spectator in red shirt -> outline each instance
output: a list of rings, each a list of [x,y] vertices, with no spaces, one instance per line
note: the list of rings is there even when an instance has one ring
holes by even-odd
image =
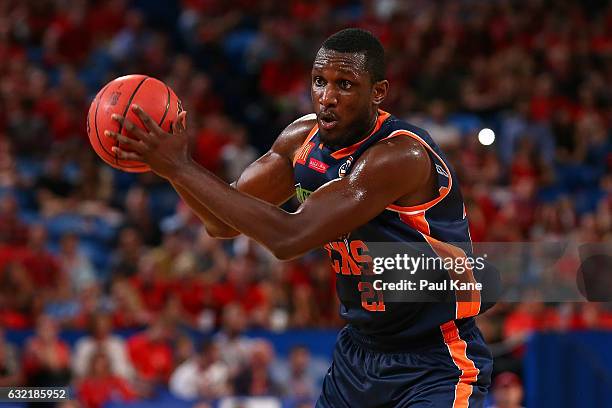
[[[507,371],[498,374],[493,382],[493,394],[495,405],[491,408],[522,408],[521,402],[523,397],[523,387],[520,378],[512,372]]]
[[[200,314],[213,298],[212,293],[212,286],[206,282],[192,269],[187,271],[175,281],[173,286],[172,291],[178,300],[185,319],[189,322],[195,324]]]
[[[287,46],[282,46],[278,56],[274,59],[264,64],[261,72],[260,85],[262,92],[272,97],[286,97],[295,96],[304,90],[304,83],[303,78],[305,74],[302,64],[292,50]]]
[[[48,28],[45,34],[45,39],[43,43],[46,47],[46,57],[49,62],[79,64],[83,63],[87,56],[90,49],[92,37],[92,31],[87,25],[85,4],[79,3],[75,3],[64,12],[56,14],[56,18]]]
[[[160,314],[165,306],[170,295],[171,283],[170,279],[159,275],[158,271],[163,270],[173,270],[170,268],[162,268],[162,261],[154,259],[149,252],[141,261],[139,265],[140,269],[137,275],[129,279],[131,287],[138,296],[146,310],[153,315]],[[171,262],[172,258],[169,257],[164,260]],[[172,262],[167,264],[172,267]],[[158,254],[163,255],[160,250]]]
[[[612,313],[604,308],[601,303],[595,302],[565,304],[560,307],[567,309],[567,320],[563,322],[564,328],[571,330],[612,330]]]
[[[536,331],[554,330],[560,328],[560,321],[559,316],[556,310],[547,306],[541,300],[541,295],[538,291],[534,290],[524,294],[523,299],[523,303],[519,303],[516,309],[507,316],[504,325],[503,330],[505,341],[511,346],[515,346],[514,351],[515,355],[520,356],[524,350],[523,346],[529,335]]]
[[[89,8],[86,19],[86,23],[92,35],[98,36],[102,39],[107,40],[111,38],[113,34],[117,32],[122,28],[125,17],[125,1],[121,0],[110,0],[112,1],[101,2],[94,4]]]
[[[117,328],[136,327],[140,327],[150,322],[152,318],[150,313],[146,309],[138,292],[126,279],[117,279],[112,284],[111,288],[113,312],[113,326]]]
[[[232,125],[227,117],[220,113],[210,112],[203,119],[203,126],[198,132],[195,138],[195,142],[193,156],[196,162],[215,173],[219,173],[221,169],[221,152],[223,148],[230,140],[229,134],[233,131]]]
[[[60,270],[58,262],[55,256],[50,253],[46,248],[47,242],[47,231],[45,227],[39,224],[31,227],[28,244],[28,249],[25,254],[22,263],[35,287],[39,290],[48,291],[53,290],[57,287],[60,276]]]
[[[58,328],[56,322],[44,315],[39,318],[34,336],[29,339],[25,348],[23,360],[23,364],[27,386],[62,386],[68,384],[71,375],[70,368],[70,351],[68,345],[58,337]]]
[[[128,382],[119,376],[111,373],[109,356],[105,352],[100,350],[93,354],[90,359],[87,375],[79,385],[77,392],[80,400],[86,408],[101,408],[107,403],[111,401],[131,401],[137,398],[136,393]]]
[[[0,299],[2,299],[2,309],[0,313],[1,323],[8,328],[15,329],[23,329],[31,327],[33,317],[39,311],[34,308],[35,305],[41,306],[41,303],[35,303],[36,295],[35,288],[28,276],[27,272],[21,263],[8,260],[10,261],[2,268],[2,273],[0,279]]]
[[[25,245],[28,237],[28,227],[19,218],[19,209],[17,201],[13,195],[6,195],[0,199],[0,244],[15,245]]]
[[[145,331],[130,337],[127,343],[128,353],[129,357],[138,377],[151,385],[167,383],[174,367],[173,351],[170,341],[173,331],[171,323],[163,317],[160,317]]]
[[[269,310],[269,302],[265,293],[261,285],[254,280],[257,266],[252,259],[246,256],[242,256],[232,260],[227,275],[227,280],[216,287],[214,291],[215,295],[215,303],[221,307],[233,303],[239,303],[252,320],[254,324],[267,324],[266,320]]]

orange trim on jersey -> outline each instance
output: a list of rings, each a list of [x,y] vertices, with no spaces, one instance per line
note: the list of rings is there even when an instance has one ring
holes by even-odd
[[[459,258],[468,258],[462,249],[453,245],[437,240],[430,235],[430,230],[429,225],[425,217],[425,212],[446,197],[451,190],[452,186],[452,176],[450,170],[446,164],[430,145],[425,142],[421,137],[407,130],[401,129],[393,132],[383,140],[399,136],[409,136],[416,140],[428,149],[442,164],[449,178],[449,183],[448,187],[440,187],[439,190],[440,195],[436,198],[420,205],[404,207],[391,204],[385,209],[398,212],[401,220],[408,225],[421,233],[437,255],[443,258],[449,257],[454,259]],[[478,315],[481,305],[481,298],[479,290],[458,290],[456,293],[456,319]],[[449,274],[451,278],[457,280],[461,283],[476,283],[472,269],[466,267],[464,273],[458,273],[453,270],[449,270]]]
[[[461,258],[466,259],[467,255],[461,248],[438,240],[432,237],[429,224],[426,219],[425,211],[414,213],[398,213],[399,217],[405,224],[421,233],[431,247],[438,256],[442,258],[450,258],[454,259]],[[456,290],[456,318],[459,319],[478,315],[481,305],[481,298],[479,290]],[[464,260],[463,264],[466,270],[462,273],[458,273],[453,270],[448,270],[450,277],[462,283],[476,283],[472,269],[465,267],[466,264]]]
[[[412,228],[415,229],[423,234],[427,235],[431,234],[430,230],[430,226],[425,217],[425,211],[424,211],[413,214],[399,213],[400,219],[406,224]]]
[[[376,124],[374,128],[367,137],[356,143],[350,146],[341,149],[331,154],[331,157],[335,159],[340,159],[344,157],[348,156],[352,154],[366,141],[375,133],[378,131],[386,119],[390,117],[389,113],[379,109],[378,112],[379,115],[377,119]]]
[[[299,158],[302,152],[306,147],[310,141],[314,136],[318,130],[318,126],[316,123],[315,125],[310,131],[307,137],[302,144],[299,149],[297,149],[294,155],[293,160],[292,162],[294,167],[298,158]]]
[[[461,372],[458,382],[455,387],[455,397],[453,403],[453,408],[467,408],[469,405],[469,399],[472,393],[473,389],[472,383],[476,382],[479,374],[479,370],[475,365],[474,361],[467,356],[467,344],[460,336],[459,331],[454,321],[450,321],[440,326],[444,340],[453,361],[457,367]]]
[[[313,142],[309,142],[299,150],[297,155],[294,158],[294,167],[296,163],[297,164],[305,165],[307,159],[315,145],[315,143]]]
[[[424,237],[437,255],[443,258],[450,258],[455,259],[460,258],[464,259],[463,265],[466,270],[461,273],[448,269],[449,274],[451,278],[462,283],[476,283],[473,273],[472,268],[467,268],[465,260],[467,257],[466,253],[460,248],[445,242],[440,241],[428,235],[424,235]],[[455,290],[456,300],[456,319],[465,318],[478,315],[481,305],[481,298],[480,291],[476,290]]]
[[[434,154],[443,165],[446,172],[449,178],[449,183],[448,187],[439,187],[439,193],[440,195],[436,198],[425,203],[418,205],[405,207],[392,204],[386,207],[386,209],[402,213],[409,212],[413,213],[429,209],[446,197],[451,190],[452,186],[452,176],[450,170],[446,164],[441,158],[422,138],[410,131],[401,129],[390,133],[392,134],[381,140],[385,140],[399,136],[409,136],[416,140],[428,149],[433,154]]]

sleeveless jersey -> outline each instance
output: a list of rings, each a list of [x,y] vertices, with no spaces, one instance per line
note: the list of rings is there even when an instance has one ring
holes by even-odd
[[[332,268],[336,274],[336,289],[341,302],[340,314],[358,334],[379,345],[401,345],[418,344],[420,339],[427,343],[437,340],[444,341],[445,331],[473,325],[473,317],[486,309],[480,302],[480,292],[471,290],[448,291],[446,300],[433,302],[395,302],[389,305],[362,275],[364,262],[368,261],[368,243],[417,243],[420,251],[425,247],[435,256],[444,257],[448,256],[461,257],[471,256],[472,249],[464,203],[454,171],[446,160],[442,152],[426,131],[401,120],[380,109],[375,127],[369,135],[354,145],[333,151],[321,142],[316,124],[293,159],[297,198],[301,202],[307,199],[308,195],[329,181],[347,176],[351,171],[353,165],[370,146],[382,140],[398,137],[409,137],[421,144],[428,153],[437,176],[438,196],[428,202],[416,206],[404,207],[390,203],[385,210],[365,224],[333,242],[326,244],[325,248],[332,262]],[[460,275],[450,270],[444,272],[455,278],[467,282],[475,282],[471,269]]]

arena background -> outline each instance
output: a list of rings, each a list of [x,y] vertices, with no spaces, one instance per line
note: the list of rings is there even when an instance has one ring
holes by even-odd
[[[229,181],[269,146],[283,126],[309,111],[309,68],[320,41],[338,29],[351,26],[369,29],[381,39],[387,51],[391,92],[383,108],[427,129],[444,150],[459,174],[474,242],[537,242],[560,239],[578,242],[610,242],[612,221],[611,91],[612,77],[612,5],[604,0],[569,1],[289,0],[285,1],[213,0],[154,1],[4,0],[0,3],[0,344],[0,386],[69,385],[76,400],[61,407],[120,407],[129,399],[134,407],[236,406],[226,396],[237,395],[256,397],[240,407],[310,407],[317,398],[339,326],[333,278],[324,254],[315,252],[298,261],[280,263],[248,239],[212,240],[166,182],[151,174],[135,175],[116,171],[100,162],[88,144],[84,120],[91,100],[104,83],[126,73],[143,73],[165,80],[181,98],[188,115],[189,131],[197,141],[194,156],[203,165]],[[535,288],[520,302],[502,302],[477,320],[496,358],[491,403],[503,407],[612,407],[612,310],[609,303],[545,302]],[[579,260],[567,257],[560,261],[570,273]],[[489,143],[484,127],[494,130],[495,142]]]

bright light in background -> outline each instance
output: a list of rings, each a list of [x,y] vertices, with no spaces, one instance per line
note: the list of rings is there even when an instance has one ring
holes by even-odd
[[[479,131],[478,135],[478,139],[481,144],[486,146],[490,145],[494,142],[495,138],[495,134],[494,131],[488,128],[484,128]]]

